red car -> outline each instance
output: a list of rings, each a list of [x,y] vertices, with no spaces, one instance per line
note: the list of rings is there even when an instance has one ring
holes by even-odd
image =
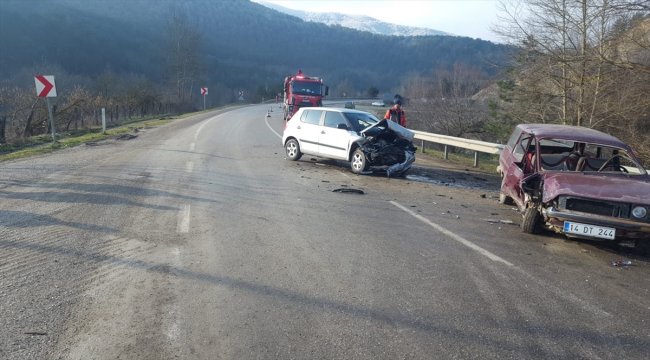
[[[503,175],[500,198],[501,203],[514,203],[523,215],[522,230],[528,233],[538,233],[545,228],[571,237],[631,242],[643,250],[650,248],[650,177],[631,148],[617,138],[593,129],[562,125],[536,124],[521,124],[516,127],[500,156],[498,171]]]

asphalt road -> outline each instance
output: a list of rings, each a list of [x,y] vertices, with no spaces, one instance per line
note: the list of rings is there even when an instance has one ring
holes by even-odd
[[[0,163],[0,359],[646,359],[650,348],[650,267],[647,259],[624,250],[550,235],[534,236],[520,233],[518,213],[496,202],[498,178],[421,160],[406,179],[353,175],[344,163],[303,158],[299,163],[285,160],[279,138],[283,124],[277,107],[267,119],[268,104],[192,116],[155,129],[146,129],[130,140],[110,140],[39,157]],[[631,266],[613,267],[611,260],[631,259]],[[335,189],[359,189],[365,194],[339,192]]]

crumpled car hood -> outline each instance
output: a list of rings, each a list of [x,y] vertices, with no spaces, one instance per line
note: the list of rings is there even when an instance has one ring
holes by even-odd
[[[636,176],[628,176],[597,174],[586,174],[579,172],[574,172],[568,173],[559,173],[545,174],[543,177],[544,181],[543,202],[546,203],[554,199],[560,195],[570,195],[580,197],[599,199],[610,201],[650,205],[650,177],[646,175]]]
[[[400,125],[395,122],[384,119],[362,130],[360,134],[363,134],[371,129],[375,127],[382,126],[386,126],[392,131],[400,138],[405,139],[411,142],[414,140],[414,133],[408,129]]]

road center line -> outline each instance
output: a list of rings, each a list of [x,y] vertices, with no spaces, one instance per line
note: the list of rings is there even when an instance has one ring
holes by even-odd
[[[419,220],[432,227],[436,230],[442,233],[452,239],[487,257],[493,261],[502,263],[508,266],[513,266],[513,264],[498,256],[484,249],[470,241],[456,234],[418,214],[398,203],[394,201],[390,201],[390,203]]]
[[[193,161],[187,161],[186,166],[186,171],[190,173],[193,171],[194,164]]]
[[[180,335],[179,312],[178,303],[173,301],[170,305],[165,317],[166,327],[165,333],[170,341],[174,342],[178,341]],[[176,268],[181,268],[181,253],[179,247],[175,247],[171,249],[171,265]]]
[[[178,233],[187,233],[189,232],[190,222],[190,205],[188,204],[184,204],[179,211],[178,215],[177,230]]]

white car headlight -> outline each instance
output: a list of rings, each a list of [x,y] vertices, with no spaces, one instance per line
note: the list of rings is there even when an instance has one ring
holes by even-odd
[[[647,215],[647,210],[645,207],[639,206],[637,206],[632,209],[632,214],[635,218],[640,219],[645,218]]]

